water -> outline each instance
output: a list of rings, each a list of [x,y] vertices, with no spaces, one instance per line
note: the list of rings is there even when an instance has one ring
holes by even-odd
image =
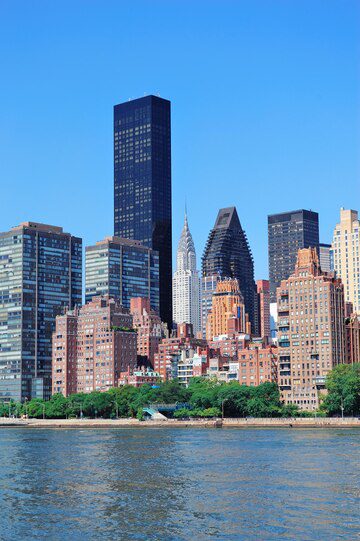
[[[307,429],[146,429],[76,430],[26,429],[0,429],[0,541],[41,539],[54,540],[239,540],[360,540],[360,429]]]

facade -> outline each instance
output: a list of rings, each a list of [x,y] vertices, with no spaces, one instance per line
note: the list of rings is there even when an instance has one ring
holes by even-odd
[[[96,295],[108,295],[113,298],[119,300],[124,307],[130,308],[130,299],[136,297],[146,297],[150,299],[152,309],[159,313],[159,260],[157,252],[148,247],[143,246],[140,242],[116,237],[108,237],[94,245],[86,247],[85,256],[85,302],[89,302]]]
[[[114,232],[116,236],[140,241],[144,245],[158,252],[159,256],[160,290],[160,316],[170,329],[172,324],[172,235],[171,190],[171,146],[170,101],[151,95],[114,106]]]
[[[246,347],[246,345],[250,340],[250,336],[246,334],[242,333],[236,333],[232,334],[227,334],[214,337],[212,340],[208,341],[208,343],[210,350],[215,356],[234,359],[237,360],[238,356],[238,352]]]
[[[329,244],[320,243],[319,246],[319,258],[320,266],[323,272],[331,272],[333,269],[332,262],[332,258],[331,245]]]
[[[334,270],[337,277],[341,279],[344,286],[345,302],[352,302],[354,312],[360,313],[360,236],[359,238],[360,226],[358,216],[358,212],[353,210],[346,210],[342,208],[340,211],[340,221],[336,226],[334,231],[332,247]]]
[[[360,316],[356,314],[351,314],[346,320],[346,339],[347,361],[349,364],[360,363]]]
[[[313,410],[319,407],[319,391],[324,390],[325,379],[327,374],[335,365],[346,362],[345,348],[344,301],[343,285],[340,280],[335,279],[332,274],[323,273],[320,267],[317,253],[315,248],[299,250],[295,271],[287,280],[283,280],[277,291],[278,325],[278,353],[279,385],[283,400],[289,404],[296,404],[300,409]]]
[[[196,255],[193,240],[189,228],[186,213],[185,220],[178,247],[177,254],[177,263],[176,270],[173,277],[173,318],[175,323],[180,324],[185,322],[192,324],[195,337],[201,331],[200,310],[200,284],[198,272],[196,269]]]
[[[192,326],[188,324],[180,324],[177,329],[177,335],[162,340],[158,347],[158,351],[154,356],[154,370],[159,373],[164,380],[171,379],[172,375],[172,362],[175,356],[176,356],[183,350],[197,350],[198,347],[204,350],[207,348],[207,344],[205,340],[194,338],[191,331],[192,330]]]
[[[127,371],[121,372],[119,380],[119,386],[128,385],[138,388],[145,384],[149,385],[154,386],[158,385],[161,380],[160,374],[150,369],[143,368],[139,370],[131,370],[130,367]]]
[[[148,362],[153,366],[155,352],[157,352],[158,346],[162,339],[167,336],[167,330],[166,325],[162,323],[160,318],[156,312],[150,308],[150,302],[148,298],[132,298],[130,302],[130,312],[133,318],[133,326],[137,332],[137,353],[139,360],[138,365],[143,361]]]
[[[222,279],[227,278],[237,279],[244,299],[246,313],[248,314],[252,329],[252,334],[257,336],[259,332],[259,328],[257,294],[256,285],[254,279],[254,268],[252,255],[246,235],[241,226],[235,206],[220,210],[217,217],[214,228],[210,232],[204,252],[202,260],[202,275],[203,277],[220,275]]]
[[[20,401],[33,398],[49,398],[51,393],[52,333],[55,327],[55,317],[66,309],[82,303],[82,240],[67,233],[60,227],[32,222],[25,222],[7,232],[0,234],[0,400]]]
[[[76,308],[56,318],[56,328],[53,335],[52,378],[52,394],[59,393],[67,396],[73,393],[88,393],[94,391],[106,391],[113,387],[117,386],[121,372],[136,368],[137,361],[136,346],[136,332],[132,326],[132,315],[116,301],[108,296],[95,297],[89,302],[80,308]]]
[[[319,250],[319,224],[318,213],[306,210],[298,210],[268,216],[268,245],[269,267],[270,293],[270,299],[272,303],[276,303],[276,290],[282,280],[286,280],[289,276],[293,274],[299,249],[313,247]]]
[[[237,358],[215,357],[209,360],[208,376],[215,377],[220,381],[228,383],[232,381],[238,381],[240,384],[248,386],[257,386],[266,382],[277,382],[277,348],[274,346],[249,342],[245,348],[237,350]]]
[[[271,335],[270,322],[270,284],[268,280],[257,280],[256,284],[257,286],[258,304],[258,308],[260,328],[260,336],[264,339],[270,339]]]
[[[195,377],[202,377],[206,376],[207,370],[209,363],[208,353],[207,349],[201,351],[201,347],[196,350],[190,349],[183,349],[176,355],[174,355],[171,361],[171,379],[178,379],[179,383],[187,387],[189,384],[191,379]]]
[[[207,276],[202,276],[201,283],[201,326],[202,336],[205,340],[206,334],[207,318],[212,306],[212,297],[216,290],[217,284],[221,279],[221,277],[219,273]]]
[[[230,332],[246,332],[246,321],[244,300],[239,287],[237,279],[226,279],[217,283],[217,287],[213,297],[212,308],[208,315],[207,322],[207,329],[206,336],[207,340],[211,340],[217,336],[226,334]]]

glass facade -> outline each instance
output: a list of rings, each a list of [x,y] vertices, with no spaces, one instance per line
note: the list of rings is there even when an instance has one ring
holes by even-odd
[[[246,235],[241,226],[235,206],[219,210],[215,225],[209,235],[202,259],[202,273],[203,277],[215,276],[219,274],[221,279],[228,278],[237,278],[244,300],[246,313],[248,314],[251,325],[252,333],[257,337],[259,333],[259,321],[256,284],[254,280],[254,270],[253,259]],[[204,305],[210,301],[208,296],[203,305],[203,311],[206,309]],[[205,284],[203,279],[203,289]]]
[[[151,307],[159,313],[159,257],[157,252],[134,241],[113,237],[86,248],[86,260],[85,301],[89,302],[95,295],[108,295],[118,300],[125,308],[130,308],[130,299],[136,297],[143,297],[150,298]]]
[[[302,210],[297,210],[268,216],[268,246],[269,264],[270,298],[270,302],[276,302],[276,289],[280,284],[281,280],[286,280],[293,274],[299,249],[314,247],[319,252],[319,226],[318,213],[312,211]]]
[[[136,240],[158,252],[159,256],[160,290],[160,311],[161,319],[171,326],[172,322],[172,234],[171,211],[171,148],[170,101],[154,96],[149,96],[114,106],[114,232],[115,236]]]
[[[61,228],[29,222],[0,235],[0,400],[22,400],[34,397],[46,398],[50,396],[51,386],[52,334],[55,326],[55,317],[67,307],[71,308],[82,301],[82,243],[80,239],[63,232]]]

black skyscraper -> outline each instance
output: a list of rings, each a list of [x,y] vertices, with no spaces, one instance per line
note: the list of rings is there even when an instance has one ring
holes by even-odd
[[[137,240],[159,252],[160,296],[160,316],[170,327],[172,323],[172,236],[171,191],[171,138],[170,101],[154,96],[148,96],[114,106],[114,235]]]
[[[319,226],[318,213],[306,210],[297,210],[268,216],[268,246],[269,264],[270,298],[271,302],[276,302],[276,289],[280,284],[281,280],[286,280],[294,272],[297,255],[299,249],[313,247],[319,250]]]
[[[246,235],[241,226],[236,209],[235,207],[220,209],[215,225],[209,235],[202,260],[202,272],[203,276],[210,276],[219,273],[222,278],[237,278],[244,298],[246,312],[248,313],[252,328],[252,333],[257,336],[259,332],[259,324],[257,300],[257,290],[254,278],[254,270],[253,259]]]

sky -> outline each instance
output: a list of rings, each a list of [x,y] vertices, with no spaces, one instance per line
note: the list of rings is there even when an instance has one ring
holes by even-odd
[[[172,100],[173,247],[175,252],[183,223],[186,198],[190,227],[197,251],[198,267],[208,234],[214,224],[219,208],[235,205],[254,256],[256,279],[268,277],[267,242],[267,215],[300,208],[316,210],[320,216],[320,241],[330,242],[340,207],[360,209],[360,2],[356,0],[115,0],[0,0],[0,170],[1,194],[0,231],[5,231],[23,221],[35,221],[58,225],[83,239],[86,246],[113,234],[113,105],[149,93]]]

